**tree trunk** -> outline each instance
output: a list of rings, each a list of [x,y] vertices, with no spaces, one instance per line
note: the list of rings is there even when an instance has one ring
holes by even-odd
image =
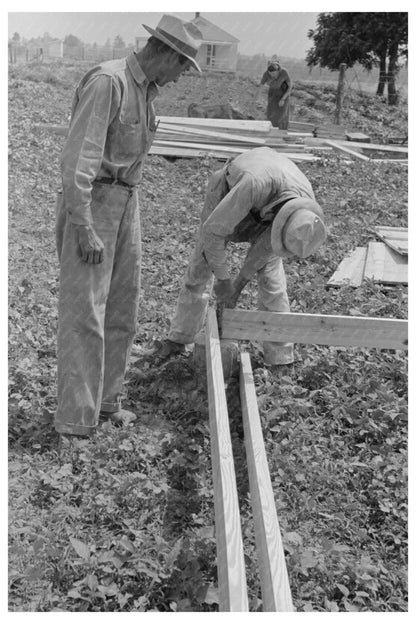
[[[344,97],[345,87],[345,76],[346,64],[341,62],[340,67],[339,79],[337,91],[336,102],[335,123],[340,125],[341,121],[342,107]]]
[[[395,82],[398,71],[398,67],[397,63],[398,59],[398,50],[397,43],[391,47],[389,51],[388,66],[387,74],[388,96],[388,105],[396,105],[398,102],[398,94],[397,94]]]
[[[384,95],[385,87],[387,79],[386,72],[386,55],[384,54],[385,55],[380,55],[380,62],[379,81],[378,83],[376,95],[378,96],[382,96]]]

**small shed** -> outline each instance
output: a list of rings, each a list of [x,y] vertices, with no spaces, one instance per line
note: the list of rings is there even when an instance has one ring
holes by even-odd
[[[202,70],[206,70],[222,72],[235,72],[237,68],[238,47],[239,39],[228,33],[200,15],[200,13],[195,13],[195,17],[192,21],[202,33],[203,41],[197,55],[196,59]]]

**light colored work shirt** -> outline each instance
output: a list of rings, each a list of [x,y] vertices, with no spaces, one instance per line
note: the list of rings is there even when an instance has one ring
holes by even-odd
[[[76,90],[72,106],[71,119],[68,137],[61,158],[61,164],[64,200],[71,223],[89,225],[92,221],[90,206],[91,200],[92,183],[97,178],[109,178],[121,181],[133,186],[138,184],[141,178],[143,163],[152,143],[156,129],[153,101],[159,92],[157,85],[149,81],[139,64],[136,56],[133,52],[126,58],[109,61],[93,68],[81,80]]]
[[[202,230],[203,247],[206,259],[217,279],[229,279],[225,248],[227,240],[233,240],[233,235],[242,221],[250,212],[265,223],[270,222],[270,226],[275,215],[269,204],[274,201],[281,202],[300,197],[316,200],[311,185],[307,178],[291,160],[267,147],[260,147],[243,153],[232,160],[223,170],[226,182],[220,201],[203,223]],[[248,276],[266,262],[267,257],[273,254],[270,241],[271,227],[269,227],[254,243],[247,256],[242,273]]]

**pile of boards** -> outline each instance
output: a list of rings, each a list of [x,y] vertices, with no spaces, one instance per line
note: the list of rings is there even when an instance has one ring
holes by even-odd
[[[157,120],[157,128],[154,141],[150,149],[149,154],[175,158],[194,158],[209,157],[225,161],[230,158],[256,147],[266,146],[286,156],[296,162],[313,161],[319,160],[326,152],[336,150],[348,158],[356,158],[363,161],[380,162],[390,162],[407,165],[408,147],[403,145],[376,145],[369,142],[369,137],[360,133],[349,133],[339,126],[330,125],[320,126],[296,120],[290,121],[288,130],[282,130],[272,126],[271,121],[259,120],[235,120],[231,119],[160,116]],[[69,127],[60,125],[36,124],[36,130],[50,131],[63,136],[67,135]],[[341,136],[350,140],[340,140]]]
[[[366,279],[372,280],[376,283],[390,285],[408,283],[408,228],[380,226],[375,228],[375,233],[382,242],[373,241],[369,242],[367,247],[357,247],[340,263],[335,272],[327,283],[328,286],[341,286],[346,285],[357,287]]]
[[[181,157],[198,157],[209,156],[220,160],[224,160],[256,147],[266,146],[283,153],[296,162],[318,160],[319,156],[312,154],[312,147],[305,145],[300,134],[293,134],[273,128],[270,121],[193,118],[183,117],[159,116],[156,135],[150,153],[164,156]]]

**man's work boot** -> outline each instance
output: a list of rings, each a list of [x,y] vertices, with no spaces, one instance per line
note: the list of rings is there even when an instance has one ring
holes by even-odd
[[[133,412],[123,409],[121,409],[116,412],[110,412],[100,411],[100,419],[104,422],[111,422],[115,426],[121,427],[122,426],[126,426],[137,419],[137,416]]]

